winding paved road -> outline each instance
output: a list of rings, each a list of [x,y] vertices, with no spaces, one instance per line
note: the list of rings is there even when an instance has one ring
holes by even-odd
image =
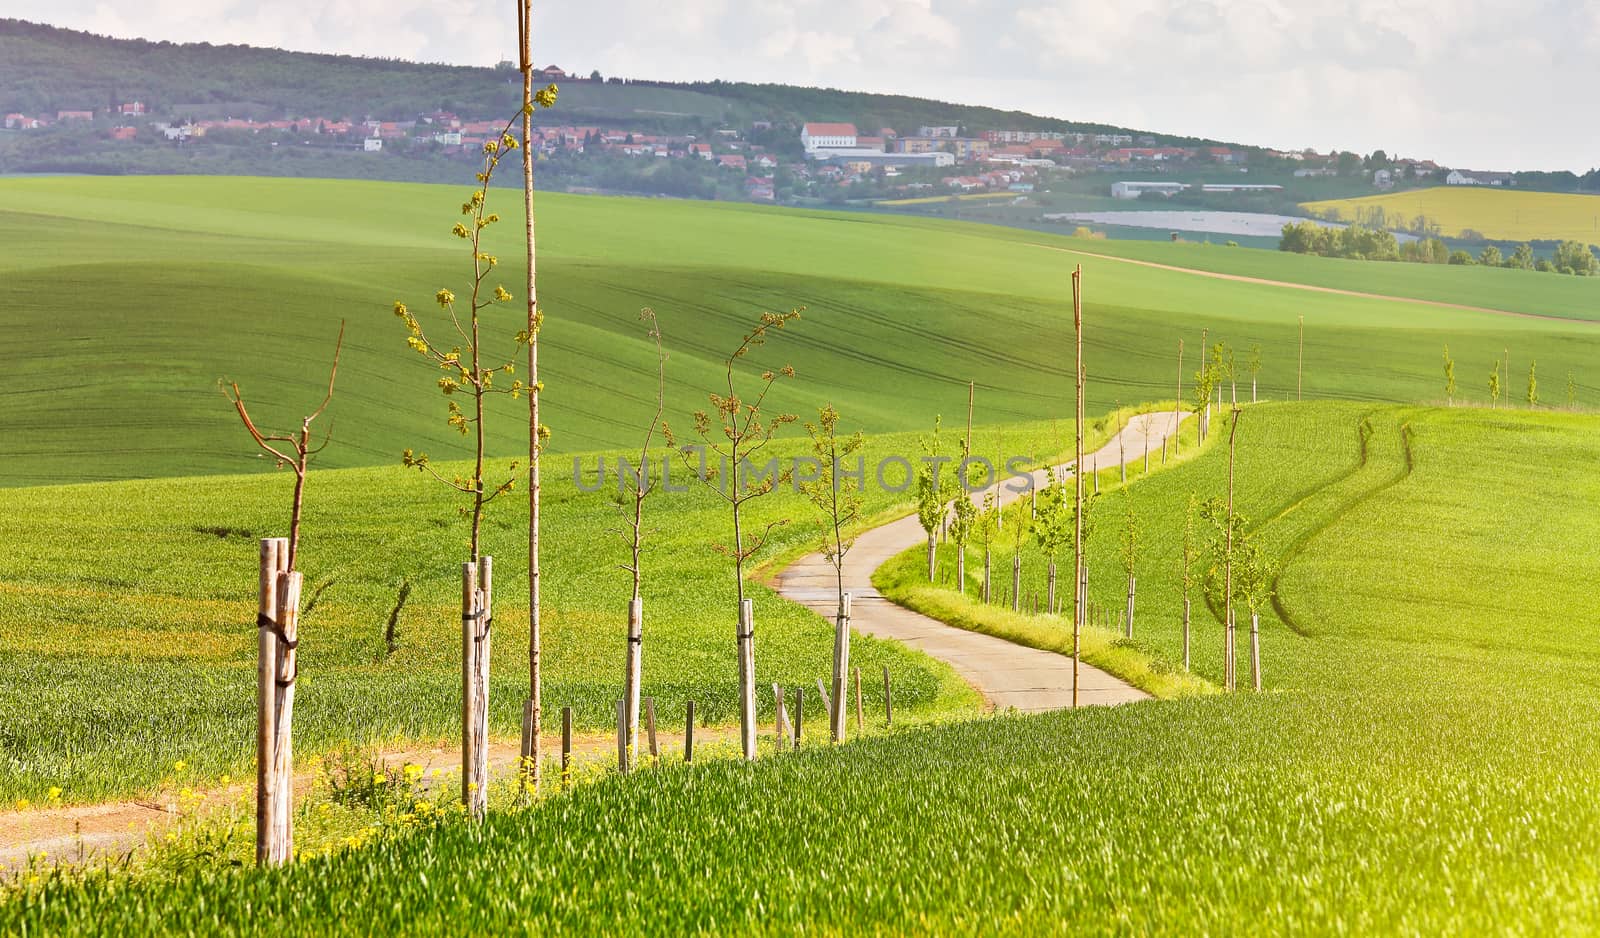
[[[896,640],[947,662],[995,708],[1036,712],[1072,707],[1072,658],[987,635],[954,627],[891,603],[872,587],[871,574],[887,560],[907,549],[926,543],[926,536],[914,514],[862,533],[846,556],[843,572],[845,590],[852,594],[852,628],[859,633]],[[777,578],[777,592],[786,598],[810,607],[831,621],[836,607],[836,584],[833,566],[820,553],[807,555],[788,567]],[[1178,425],[1173,412],[1149,415],[1148,435],[1139,416],[1100,450],[1086,456],[1092,466],[1107,467],[1142,459],[1146,445],[1156,450]],[[1079,701],[1085,705],[1115,705],[1149,698],[1146,693],[1088,664],[1079,664]],[[1002,484],[1002,503],[1014,502],[1022,494]],[[1036,485],[1045,482],[1046,470],[1033,472]]]

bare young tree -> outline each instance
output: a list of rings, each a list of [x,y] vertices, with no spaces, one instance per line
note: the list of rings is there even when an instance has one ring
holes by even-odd
[[[838,434],[839,413],[830,403],[820,408],[817,422],[804,424],[811,441],[816,476],[800,484],[801,490],[824,515],[829,525],[820,542],[821,552],[835,570],[837,601],[835,620],[835,640],[831,689],[830,732],[835,743],[844,739],[846,686],[849,666],[849,633],[850,601],[844,587],[842,571],[845,558],[854,543],[854,536],[848,533],[859,519],[864,501],[859,476],[841,471],[843,462],[858,453],[866,439],[860,432],[841,439]]]
[[[773,529],[786,523],[787,518],[770,522],[757,534],[746,532],[744,512],[748,503],[772,492],[780,480],[770,473],[751,478],[750,461],[766,447],[782,427],[797,420],[796,415],[783,413],[768,416],[762,406],[778,378],[795,376],[794,369],[787,364],[777,371],[762,371],[752,401],[739,396],[735,365],[766,342],[770,333],[799,318],[802,308],[783,313],[766,312],[725,361],[725,393],[711,392],[709,396],[716,423],[707,411],[697,411],[693,418],[698,444],[681,445],[666,421],[662,429],[670,445],[677,449],[697,479],[717,493],[730,508],[733,544],[713,544],[713,548],[733,562],[739,623],[736,634],[739,657],[739,683],[742,751],[745,759],[754,760],[756,753],[754,625],[746,604],[744,574],[746,563],[764,546]],[[717,455],[727,470],[721,473],[704,458],[707,452]],[[692,458],[698,449],[701,460],[697,466]]]
[[[292,724],[297,662],[299,600],[302,576],[296,569],[306,479],[310,459],[327,445],[332,429],[320,444],[313,445],[311,424],[326,411],[332,399],[342,346],[343,328],[342,322],[324,397],[316,409],[301,419],[298,430],[283,433],[263,432],[250,415],[237,383],[227,383],[223,389],[258,449],[275,459],[277,467],[289,466],[295,477],[291,506],[290,536],[286,539],[262,539],[258,604],[258,701],[256,823],[256,852],[258,864],[276,865],[288,862],[293,856],[292,794],[293,790]]]
[[[645,432],[637,465],[629,467],[625,461],[619,461],[617,502],[623,525],[617,530],[629,551],[629,561],[618,565],[631,577],[624,670],[624,734],[627,742],[622,772],[631,771],[636,763],[638,748],[638,728],[642,659],[642,555],[647,532],[644,526],[644,504],[657,487],[660,480],[651,478],[649,472],[650,451],[664,411],[666,357],[657,317],[653,309],[645,308],[639,317],[648,324],[648,336],[656,346],[657,384],[654,410]]]

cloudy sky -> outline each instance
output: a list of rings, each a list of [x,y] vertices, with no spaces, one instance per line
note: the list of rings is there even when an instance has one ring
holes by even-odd
[[[571,69],[670,80],[725,78],[903,93],[1034,111],[1043,114],[1287,148],[1383,150],[1476,169],[1586,169],[1600,165],[1600,0],[1055,0],[587,0],[537,4],[537,60]],[[0,0],[0,14],[124,37],[240,43],[466,64],[490,64],[511,56],[515,46],[513,0],[27,0]]]

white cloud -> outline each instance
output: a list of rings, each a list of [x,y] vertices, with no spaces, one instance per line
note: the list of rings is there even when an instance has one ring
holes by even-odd
[[[970,0],[600,0],[536,7],[536,58],[574,69],[673,80],[721,78],[826,85],[1017,107],[1052,115],[1276,146],[1380,148],[1478,168],[1587,168],[1600,164],[1600,123],[1590,99],[1600,82],[1600,0],[1555,0],[1519,6],[1485,0]],[[509,0],[283,0],[269,5],[239,0],[5,0],[5,14],[121,36],[261,45],[486,65],[515,54]]]

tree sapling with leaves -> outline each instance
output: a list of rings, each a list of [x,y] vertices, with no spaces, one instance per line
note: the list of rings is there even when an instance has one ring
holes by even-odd
[[[1443,364],[1445,379],[1445,387],[1447,399],[1447,406],[1453,406],[1453,399],[1457,388],[1455,374],[1455,363],[1449,352],[1448,345],[1444,345]]]
[[[1491,399],[1491,408],[1497,407],[1501,394],[1500,362],[1497,358],[1488,380],[1488,387]]]
[[[1127,587],[1125,629],[1125,637],[1132,639],[1134,632],[1134,621],[1136,578],[1136,566],[1141,539],[1141,525],[1135,509],[1131,488],[1123,487],[1124,521],[1120,539],[1121,557],[1127,578]]]
[[[1259,613],[1273,595],[1276,572],[1276,561],[1265,553],[1254,536],[1246,533],[1247,523],[1242,517],[1237,517],[1234,550],[1235,591],[1244,601],[1251,617],[1250,644],[1251,678],[1253,690],[1260,693],[1262,686]]]
[[[845,703],[849,665],[850,596],[844,590],[842,571],[844,560],[854,543],[854,537],[847,533],[859,519],[864,502],[860,477],[840,470],[845,460],[858,453],[866,440],[861,432],[842,438],[838,434],[839,413],[830,403],[820,408],[817,423],[806,422],[805,428],[811,440],[816,477],[800,482],[800,489],[823,514],[828,526],[821,539],[821,553],[835,570],[837,599],[831,693],[830,731],[835,742],[843,742],[846,710]]]
[[[1528,374],[1527,397],[1527,402],[1530,408],[1536,408],[1540,400],[1538,391],[1538,387],[1536,371],[1536,360],[1530,360],[1530,365]]]
[[[753,613],[745,596],[744,570],[747,562],[762,548],[773,530],[786,523],[787,519],[771,520],[758,535],[746,533],[744,512],[748,503],[771,493],[782,479],[771,473],[754,474],[750,461],[770,443],[782,427],[799,419],[787,412],[769,416],[763,408],[767,396],[779,378],[792,378],[795,373],[791,366],[761,372],[752,401],[739,396],[735,365],[765,343],[771,334],[801,316],[801,308],[784,313],[765,312],[725,361],[725,394],[713,391],[709,395],[716,422],[707,411],[697,411],[693,417],[697,445],[680,441],[665,422],[662,431],[698,480],[720,496],[730,509],[733,544],[713,544],[713,549],[732,560],[738,613],[736,636],[739,665],[739,693],[742,756],[749,761],[756,757],[755,658],[753,639]],[[706,458],[706,452],[715,453],[727,469],[725,478]],[[691,460],[697,449],[701,458],[698,466]]]
[[[1057,581],[1056,556],[1059,551],[1073,542],[1074,493],[1068,490],[1065,472],[1052,468],[1050,472],[1050,482],[1043,490],[1032,526],[1035,541],[1047,558],[1047,612],[1054,613]]]
[[[394,312],[408,330],[408,345],[444,373],[436,382],[447,401],[447,424],[473,440],[473,466],[469,476],[447,478],[434,470],[427,455],[405,450],[401,462],[468,496],[469,504],[460,511],[470,518],[469,560],[463,564],[463,764],[462,781],[463,801],[472,817],[480,819],[487,810],[488,680],[492,626],[492,559],[481,554],[482,519],[487,505],[514,487],[519,464],[512,462],[509,477],[490,488],[485,479],[485,404],[492,394],[503,393],[517,398],[526,388],[520,380],[497,389],[494,376],[514,373],[514,360],[486,364],[485,312],[514,298],[501,284],[489,289],[487,283],[499,260],[485,249],[484,231],[501,220],[498,214],[487,211],[491,182],[502,157],[519,146],[511,131],[514,118],[496,139],[483,144],[484,166],[477,176],[478,186],[460,208],[467,221],[455,224],[451,233],[467,243],[472,271],[464,310],[451,289],[439,289],[434,298],[455,334],[450,350],[432,340],[420,320],[402,301],[394,303]],[[458,405],[454,395],[464,390],[472,397],[470,414]],[[527,344],[532,337],[526,331],[517,335],[517,344]]]
[[[1257,342],[1251,346],[1248,353],[1247,366],[1251,379],[1251,403],[1257,403],[1257,391],[1258,376],[1262,366],[1262,346]]]
[[[919,523],[927,535],[928,582],[933,582],[936,574],[936,555],[937,535],[947,518],[949,504],[953,497],[954,487],[950,483],[951,474],[943,473],[943,465],[951,459],[940,455],[939,441],[941,419],[937,414],[932,435],[923,439],[924,459],[917,476],[917,510]]]
[[[1196,584],[1195,565],[1199,553],[1195,533],[1195,518],[1201,507],[1198,497],[1191,492],[1186,507],[1182,543],[1182,553],[1181,580],[1183,592],[1182,634],[1183,664],[1185,671],[1189,671],[1191,664],[1191,591]]]

